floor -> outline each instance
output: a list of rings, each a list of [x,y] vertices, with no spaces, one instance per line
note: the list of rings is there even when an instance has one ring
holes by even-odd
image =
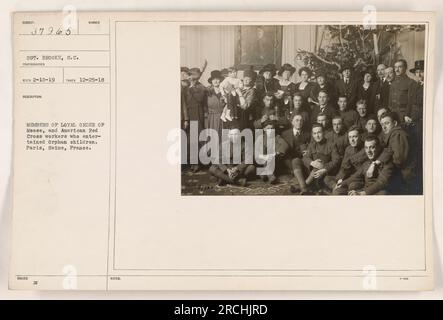
[[[243,187],[232,185],[218,186],[216,179],[209,174],[206,168],[194,173],[189,170],[184,170],[182,173],[182,195],[294,195],[290,190],[290,188],[293,177],[288,174],[284,174],[278,177],[278,183],[273,185],[262,181],[258,176],[248,182],[247,186]]]

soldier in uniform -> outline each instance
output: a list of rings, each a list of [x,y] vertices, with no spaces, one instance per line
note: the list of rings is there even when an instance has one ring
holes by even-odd
[[[348,144],[348,140],[347,133],[344,127],[343,123],[343,119],[339,116],[335,116],[332,120],[332,130],[326,132],[325,136],[328,142],[329,143],[335,145],[336,148],[338,153],[342,158],[343,156],[346,148]]]
[[[365,138],[364,146],[366,157],[366,161],[358,168],[356,172],[342,182],[335,190],[335,194],[362,195],[383,195],[387,194],[388,187],[393,173],[394,167],[392,162],[380,162],[375,160],[381,155],[382,147],[379,140],[376,136],[369,136]]]
[[[331,121],[328,117],[327,114],[321,113],[320,112],[317,116],[317,123],[323,126],[325,137],[331,130]]]
[[[383,137],[378,136],[381,134],[381,128],[378,122],[378,120],[376,116],[374,115],[370,115],[366,121],[365,130],[362,136],[362,140],[363,140],[369,135],[374,135],[378,137],[379,139]]]
[[[423,115],[424,93],[424,60],[418,60],[420,61],[415,61],[415,65],[413,69],[410,70],[410,72],[414,73],[417,79],[416,101],[413,110],[411,117],[414,125],[412,131],[417,149],[417,171],[419,176],[417,178],[417,190],[418,194],[422,194],[422,190],[423,188],[422,183],[422,179],[423,163],[423,156],[422,158],[423,150]]]
[[[357,121],[359,117],[358,113],[353,109],[349,109],[348,106],[348,100],[346,96],[339,96],[338,98],[338,102],[337,102],[339,109],[339,114],[342,119],[343,119],[343,123],[346,129],[348,129],[352,127]]]
[[[410,69],[410,72],[415,74],[417,81],[416,95],[415,104],[411,116],[414,123],[422,122],[423,118],[424,88],[424,60],[418,60],[420,61],[415,61],[415,65],[413,69]]]
[[[407,132],[399,126],[396,119],[397,115],[392,113],[387,113],[382,116],[381,123],[384,135],[384,143],[386,150],[390,153],[395,170],[394,177],[395,184],[393,184],[393,192],[403,194],[415,194],[417,193],[415,181],[416,153],[412,151]]]
[[[338,174],[334,176],[329,175],[325,177],[325,183],[333,192],[333,194],[338,194],[338,189],[343,181],[356,171],[361,165],[364,161],[366,159],[356,155],[360,153],[363,149],[363,141],[361,138],[360,129],[356,126],[352,126],[347,133],[348,143],[349,145],[346,147],[343,159]]]
[[[335,145],[328,143],[324,136],[324,128],[319,124],[314,124],[311,129],[312,139],[303,158],[303,162],[309,174],[301,187],[310,187],[311,189],[316,191],[320,194],[322,194],[323,180],[328,175],[334,175],[340,166],[341,158],[338,153]]]
[[[395,63],[394,68],[395,74],[395,78],[392,83],[390,88],[389,99],[389,106],[391,110],[397,114],[401,125],[408,125],[412,123],[412,113],[416,100],[417,83],[406,75],[407,67],[407,63],[404,59],[400,59]]]
[[[358,102],[357,100],[356,109],[357,111],[359,116],[355,124],[363,131],[365,129],[366,123],[369,117],[369,115],[367,109],[366,101],[364,100],[359,100]]]

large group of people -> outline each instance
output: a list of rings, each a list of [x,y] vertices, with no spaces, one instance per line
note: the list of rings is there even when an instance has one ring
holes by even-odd
[[[258,73],[251,68],[243,71],[241,79],[236,67],[211,71],[207,86],[201,78],[204,68],[181,68],[181,112],[182,130],[188,130],[190,122],[197,122],[199,130],[207,128],[216,130],[222,137],[222,129],[229,129],[229,143],[238,143],[240,132],[245,129],[262,129],[275,134],[275,147],[272,155],[275,160],[275,171],[258,176],[269,184],[279,183],[279,175],[287,172],[293,176],[290,190],[296,194],[370,195],[375,194],[422,194],[423,102],[424,61],[419,59],[409,71],[416,76],[415,80],[407,75],[408,69],[407,62],[401,58],[391,66],[381,64],[357,73],[352,65],[343,66],[339,72],[341,78],[332,80],[320,71],[314,74],[310,68],[302,67],[298,70],[290,64],[283,64],[279,69],[273,64],[266,64]],[[197,162],[188,168],[193,171],[206,170],[217,178],[218,184],[233,184],[245,186],[250,179],[257,178],[258,163],[216,163],[203,166]],[[300,80],[297,84],[291,80],[297,71]]]

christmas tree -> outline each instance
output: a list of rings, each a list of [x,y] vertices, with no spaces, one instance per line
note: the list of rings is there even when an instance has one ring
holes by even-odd
[[[374,70],[377,64],[382,63],[390,65],[397,59],[401,48],[397,40],[398,33],[406,31],[419,32],[424,31],[425,25],[371,25],[367,26],[361,25],[330,25],[322,27],[320,38],[314,53],[301,49],[297,51],[296,59],[301,60],[303,64],[311,69],[314,75],[320,72],[325,74],[330,79],[335,79],[339,78],[340,68],[346,65],[352,66],[357,73],[368,69]]]

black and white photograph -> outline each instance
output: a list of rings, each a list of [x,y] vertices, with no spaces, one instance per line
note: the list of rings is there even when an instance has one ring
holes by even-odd
[[[181,127],[181,195],[188,195],[417,195],[423,195],[423,134],[425,73],[426,69],[425,53],[426,25],[397,24],[341,25],[183,25],[180,30],[180,70],[181,102],[180,111]]]

